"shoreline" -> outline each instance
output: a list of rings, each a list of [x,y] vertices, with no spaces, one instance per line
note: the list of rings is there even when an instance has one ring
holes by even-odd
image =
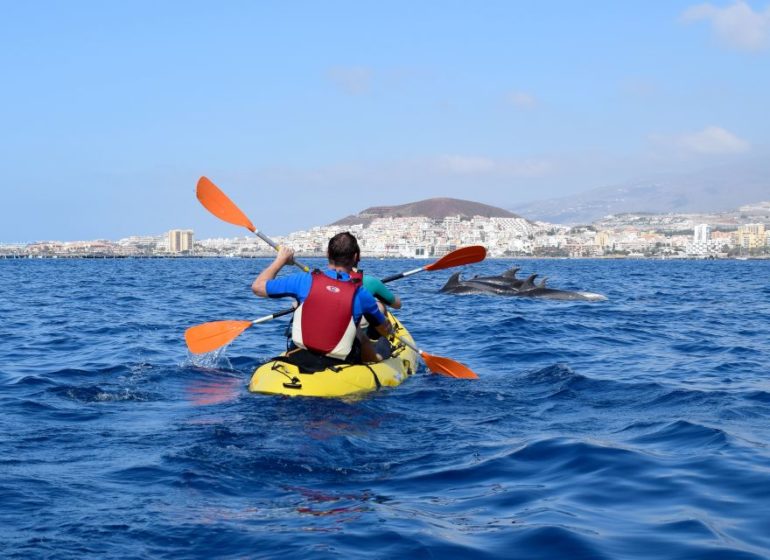
[[[154,260],[165,259],[171,260],[184,259],[240,259],[244,260],[265,259],[271,259],[273,255],[241,255],[237,256],[215,255],[0,255],[0,260],[117,260],[140,259]],[[683,261],[688,260],[695,261],[770,260],[770,255],[731,257],[722,257],[710,256],[706,257],[690,256],[647,257],[643,256],[625,256],[621,255],[580,257],[564,257],[523,255],[514,255],[510,256],[487,256],[485,260],[602,260],[613,261],[622,260],[645,261]],[[430,260],[441,257],[366,256],[371,260]],[[325,258],[324,254],[297,254],[297,258]]]

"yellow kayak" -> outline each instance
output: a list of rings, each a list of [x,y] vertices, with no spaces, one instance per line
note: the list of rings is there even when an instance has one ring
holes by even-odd
[[[272,360],[258,367],[253,374],[249,386],[250,392],[296,396],[321,397],[340,397],[374,391],[382,387],[396,387],[416,371],[418,360],[417,352],[403,344],[397,337],[403,337],[413,344],[413,339],[407,330],[394,316],[389,315],[395,329],[388,339],[392,347],[391,355],[381,362],[362,364],[343,364],[312,373],[302,373],[296,365],[278,360]]]

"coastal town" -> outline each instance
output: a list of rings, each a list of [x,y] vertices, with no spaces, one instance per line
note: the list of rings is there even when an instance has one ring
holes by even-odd
[[[486,246],[491,258],[520,257],[603,258],[765,258],[770,256],[770,201],[722,214],[624,214],[607,216],[588,225],[569,226],[529,220],[522,217],[448,216],[439,219],[420,216],[400,217],[370,217],[358,223],[341,223],[317,227],[274,238],[278,243],[291,246],[301,256],[323,256],[327,240],[336,233],[348,230],[358,237],[363,251],[369,256],[380,258],[428,258],[440,256],[460,246],[479,244]],[[255,237],[244,236],[195,240],[193,230],[176,229],[157,235],[133,236],[117,240],[65,241],[40,241],[29,243],[0,243],[0,258],[100,258],[153,257],[263,257],[272,255],[272,249]]]

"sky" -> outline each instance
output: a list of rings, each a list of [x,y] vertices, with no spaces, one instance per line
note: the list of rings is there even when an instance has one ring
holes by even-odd
[[[366,208],[447,196],[507,207],[633,180],[650,173],[694,171],[718,163],[770,154],[770,2],[614,1],[395,1],[385,2],[331,1],[113,2],[0,0],[0,170],[0,242],[106,239],[161,233],[173,228],[194,228],[196,238],[239,235],[246,232],[208,215],[193,196],[197,179],[204,174],[226,192],[264,233],[277,235],[328,223]]]

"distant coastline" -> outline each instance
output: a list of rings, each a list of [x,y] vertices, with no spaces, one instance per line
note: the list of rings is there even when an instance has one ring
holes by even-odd
[[[278,244],[292,247],[299,257],[323,257],[328,239],[343,231],[350,231],[357,237],[363,253],[372,258],[438,258],[462,246],[482,245],[487,248],[488,258],[639,258],[665,259],[688,258],[698,259],[770,257],[770,202],[742,208],[735,212],[710,215],[631,213],[607,216],[588,225],[567,225],[532,221],[517,215],[495,215],[495,208],[452,199],[432,199],[415,204],[410,212],[428,213],[439,217],[386,215],[390,213],[407,213],[403,207],[371,208],[340,223],[316,227],[273,238]],[[196,239],[192,229],[175,229],[159,235],[136,235],[117,240],[63,241],[50,240],[27,243],[0,243],[0,258],[187,258],[191,257],[252,258],[271,257],[273,251],[260,239],[250,236]],[[480,209],[491,215],[467,215]],[[443,215],[447,212],[467,212],[453,215]]]
[[[486,260],[602,260],[607,261],[630,260],[646,260],[653,261],[660,260],[675,261],[732,260],[770,260],[770,255],[736,256],[698,256],[680,255],[647,257],[642,255],[570,256],[554,256],[513,255],[509,256],[488,256]],[[48,256],[42,255],[0,255],[0,260],[110,260],[154,260],[213,259],[270,260],[272,255],[240,255],[236,256],[214,255],[144,255],[138,256],[130,255],[69,255],[65,256],[53,255]],[[433,260],[437,257],[425,256],[368,256],[368,260]],[[297,253],[297,258],[325,258],[325,254],[315,254]]]

